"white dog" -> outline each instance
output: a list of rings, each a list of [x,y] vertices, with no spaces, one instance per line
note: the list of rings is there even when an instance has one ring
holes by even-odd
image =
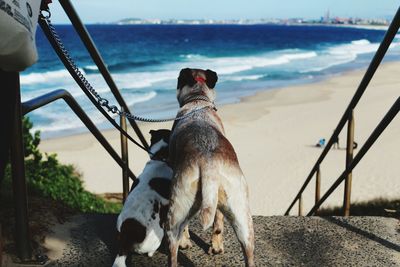
[[[170,190],[170,183],[173,172],[166,162],[168,158],[168,146],[170,135],[170,130],[150,131],[151,139],[150,153],[151,158],[147,163],[142,173],[135,182],[128,196],[117,221],[118,239],[119,246],[118,253],[114,262],[113,267],[117,267],[126,266],[126,260],[127,256],[132,250],[137,253],[142,254],[146,254],[151,257],[160,245],[164,235],[164,231],[163,226],[165,222],[168,209]]]

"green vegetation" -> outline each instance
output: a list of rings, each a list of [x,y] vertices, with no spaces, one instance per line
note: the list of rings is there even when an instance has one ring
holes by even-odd
[[[25,149],[25,165],[28,188],[30,193],[60,201],[72,208],[84,212],[115,213],[119,212],[121,208],[121,204],[109,202],[89,192],[84,189],[80,174],[76,171],[72,165],[64,165],[58,161],[56,154],[48,155],[44,155],[39,151],[38,146],[40,142],[40,134],[39,130],[32,134],[30,132],[32,125],[28,118],[24,118],[23,123],[23,134]],[[10,185],[11,181],[10,166],[6,168],[5,183]]]
[[[400,199],[391,200],[380,198],[367,201],[352,203],[350,209],[350,216],[374,216],[395,217],[400,217]],[[335,207],[329,208],[321,209],[318,214],[320,216],[342,216],[343,212],[342,211],[342,207]]]

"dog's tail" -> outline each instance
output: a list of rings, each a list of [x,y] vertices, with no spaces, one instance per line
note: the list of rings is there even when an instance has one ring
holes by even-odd
[[[219,183],[217,178],[215,174],[211,173],[209,168],[202,168],[201,173],[201,186],[202,202],[200,212],[200,221],[202,226],[204,230],[208,229],[213,223],[218,203],[218,199]]]

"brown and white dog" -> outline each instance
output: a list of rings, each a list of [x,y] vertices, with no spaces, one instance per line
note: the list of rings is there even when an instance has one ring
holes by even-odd
[[[237,156],[231,144],[225,136],[224,130],[221,120],[217,114],[213,103],[216,96],[214,88],[218,78],[216,73],[210,70],[192,69],[182,69],[178,79],[177,96],[180,107],[177,117],[181,117],[191,112],[189,116],[175,122],[172,131],[170,142],[170,161],[174,169],[171,187],[171,194],[166,226],[166,232],[169,243],[169,266],[177,266],[177,257],[180,237],[189,221],[199,211],[201,223],[204,229],[210,228],[214,220],[212,248],[216,250],[222,249],[222,233],[223,217],[220,213],[224,214],[231,224],[242,247],[246,266],[254,266],[254,233],[248,198],[248,187],[238,162]],[[193,112],[196,108],[201,110]]]
[[[173,172],[167,163],[169,148],[168,146],[171,130],[162,130],[150,131],[151,136],[150,155],[151,159],[147,162],[143,171],[135,182],[125,202],[117,221],[118,241],[119,245],[118,254],[114,262],[113,267],[117,267],[126,266],[126,260],[127,256],[132,250],[140,254],[147,254],[151,257],[159,247],[164,236],[164,231],[163,227],[165,222],[168,208],[168,200],[170,192],[170,184]]]

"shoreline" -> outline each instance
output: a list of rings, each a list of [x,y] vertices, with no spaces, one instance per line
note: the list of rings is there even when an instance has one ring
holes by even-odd
[[[329,138],[332,133],[362,78],[364,71],[353,70],[318,82],[261,91],[254,95],[243,97],[239,103],[222,105],[219,110],[228,137],[236,151],[250,188],[250,202],[254,215],[281,215],[292,201],[322,150],[313,146],[322,137]],[[61,162],[73,164],[83,173],[86,188],[95,193],[120,192],[122,187],[120,168],[88,132],[71,136],[43,140],[39,148],[44,152],[56,152]],[[353,190],[352,201],[367,200],[376,197],[395,197],[400,189],[400,182],[395,179],[400,171],[400,167],[395,163],[399,156],[395,148],[400,146],[399,136],[400,132],[400,124],[394,121],[355,170],[353,174]],[[396,86],[400,81],[396,76],[400,62],[392,62],[381,65],[356,111],[356,140],[360,147],[389,108],[398,94]],[[321,167],[322,175],[321,193],[325,192],[344,168],[345,149],[334,149],[329,154]],[[129,161],[133,172],[139,175],[147,159],[147,155],[137,147],[129,145]],[[104,130],[103,134],[119,153],[119,134],[114,130]],[[170,128],[172,123],[139,125],[148,140],[149,129]],[[311,182],[304,196],[304,205],[307,210],[313,203],[313,182]],[[340,187],[333,195],[327,205],[341,205],[343,192]],[[340,135],[340,143],[343,148],[346,132],[345,128]],[[367,180],[362,181],[360,176]]]
[[[194,52],[184,49],[173,49],[164,57],[156,50],[151,58],[145,55],[135,59],[120,57],[117,64],[113,63],[112,50],[104,50],[105,58],[112,62],[108,65],[130,107],[134,106],[134,114],[158,118],[173,117],[177,109],[173,97],[178,70],[189,65],[196,67],[207,66],[220,73],[219,92],[226,98],[220,103],[238,102],[241,96],[254,94],[256,90],[278,87],[283,87],[297,83],[312,83],[351,69],[357,69],[372,57],[383,33],[370,31],[342,29],[336,30],[332,27],[305,27],[301,28],[288,26],[279,28],[282,36],[270,44],[268,40],[269,33],[276,31],[275,27],[249,28],[224,30],[229,37],[233,33],[241,33],[252,32],[248,39],[239,41],[239,46],[234,45],[231,52],[227,53],[221,38],[213,38],[213,45],[216,50],[212,53],[202,46]],[[54,89],[67,88],[102,130],[111,127],[88,101],[85,95],[70,77],[68,71],[61,67],[50,68],[39,64],[20,77],[23,85],[22,100],[27,100]],[[64,108],[59,102],[42,110],[31,113],[34,129],[43,129],[42,138],[47,139],[78,134],[86,131],[81,123],[71,116],[70,111]],[[95,88],[101,92],[102,97],[108,98],[111,103],[116,103],[99,73],[91,61],[85,56],[80,65]],[[146,28],[134,30],[126,28],[117,31],[125,35],[131,33],[144,34],[141,38],[152,40],[165,30],[155,29],[155,35],[145,36]],[[306,33],[318,33],[301,43],[296,35],[298,31]],[[117,30],[111,27],[97,32],[102,36]],[[400,46],[393,50],[393,55],[397,57]],[[264,37],[255,43],[259,31]],[[196,42],[207,42],[201,35]],[[188,34],[194,33],[199,30],[187,29]],[[144,43],[140,42],[133,46],[140,48]],[[170,41],[163,41],[162,45],[171,45]],[[394,44],[400,44],[398,37]],[[239,47],[246,44],[246,50]],[[74,30],[70,27],[66,31],[71,32]],[[214,31],[205,28],[204,32]],[[107,44],[105,39],[99,43]],[[340,36],[343,31],[345,38]],[[79,52],[72,49],[71,53]],[[123,42],[129,43],[129,38]],[[52,53],[50,48],[46,53]],[[56,111],[58,116],[52,116]]]
[[[385,31],[388,29],[389,25],[372,25],[352,24],[337,24],[311,23],[304,23],[300,24],[288,24],[286,25],[295,26],[320,26],[333,27],[337,27],[352,28],[359,29],[376,30],[380,30]],[[282,24],[280,25],[284,25],[286,24]]]
[[[384,25],[362,24],[344,24],[322,23],[289,23],[291,22],[285,23],[249,23],[145,23],[147,22],[141,23],[126,23],[113,22],[109,23],[93,23],[87,25],[101,25],[124,26],[142,26],[140,25],[149,26],[181,26],[179,25],[186,26],[207,26],[211,25],[222,26],[226,25],[227,26],[246,26],[265,25],[288,26],[315,26],[338,27],[342,27],[363,29],[374,30],[387,30],[390,25]],[[70,25],[68,24],[58,24],[61,25]]]
[[[234,101],[218,105],[218,109],[219,108],[229,105],[233,105],[241,103],[247,99],[257,95],[257,94],[270,91],[279,90],[296,86],[303,86],[310,85],[323,82],[330,79],[343,75],[349,74],[353,72],[365,70],[365,67],[356,67],[351,69],[333,73],[323,75],[315,77],[310,80],[302,79],[296,80],[297,85],[284,85],[272,87],[264,88],[258,88],[251,92],[245,96],[237,96],[238,102]],[[80,127],[76,132],[72,131],[69,133],[64,134],[60,132],[49,134],[47,133],[45,137],[41,137],[42,141],[49,140],[84,135],[90,134],[90,132],[84,125],[81,129]],[[101,128],[97,125],[100,132],[116,131],[111,124],[105,128]],[[139,128],[140,128],[150,123],[137,121]],[[131,136],[136,137],[135,132]],[[134,138],[137,142],[139,138]],[[106,121],[101,124],[109,123]],[[389,61],[389,65],[392,61]],[[178,111],[178,105],[176,111]],[[115,120],[118,120],[117,116]],[[382,64],[387,64],[386,62]],[[218,99],[218,93],[217,96]]]

